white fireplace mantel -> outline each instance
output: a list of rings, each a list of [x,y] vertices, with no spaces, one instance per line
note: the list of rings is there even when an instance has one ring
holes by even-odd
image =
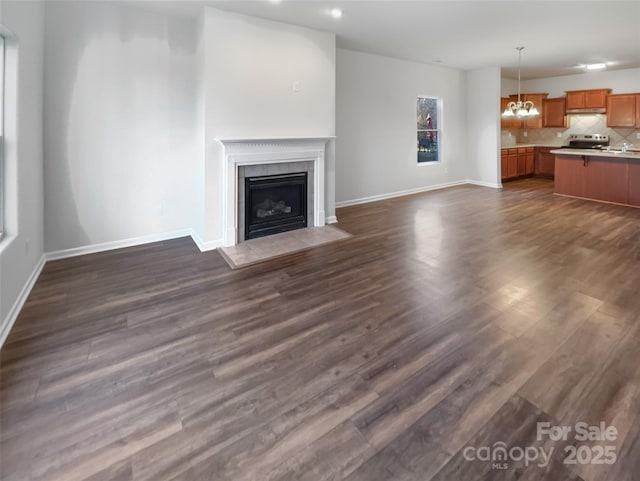
[[[237,244],[238,240],[237,232],[238,220],[238,184],[239,166],[292,162],[307,162],[312,161],[314,166],[314,213],[313,225],[319,227],[325,224],[324,190],[325,174],[325,150],[327,142],[335,137],[312,137],[308,138],[232,139],[215,139],[222,144],[224,149],[222,198],[223,202],[223,246],[232,246]]]

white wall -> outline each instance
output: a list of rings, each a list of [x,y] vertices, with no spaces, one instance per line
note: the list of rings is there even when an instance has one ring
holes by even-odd
[[[318,137],[335,135],[335,35],[333,34],[205,7],[201,42],[205,43],[202,52],[205,64],[200,82],[204,87],[204,132],[205,152],[204,195],[205,205],[203,231],[199,233],[205,242],[216,242],[222,238],[221,195],[221,176],[222,148],[215,138],[253,138]],[[299,81],[301,91],[293,92],[293,81]],[[326,184],[332,184],[331,171],[327,168]],[[330,204],[325,206],[327,216],[335,208]],[[327,164],[332,164],[332,159],[327,159]]]
[[[495,66],[466,72],[467,123],[466,127],[467,155],[469,162],[468,178],[472,181],[490,186],[496,187],[501,185],[499,164],[500,158],[500,105],[496,100],[500,95],[500,69]]]
[[[195,144],[196,154],[195,160],[196,174],[194,189],[195,208],[194,213],[194,218],[192,226],[195,236],[199,242],[203,240],[205,229],[205,216],[204,212],[205,198],[205,163],[206,141],[205,135],[206,115],[206,79],[205,75],[206,59],[206,52],[205,17],[204,13],[198,17],[196,24],[196,73],[195,81],[196,103],[196,140]]]
[[[42,116],[44,7],[41,2],[2,1],[0,23],[16,35],[18,39],[10,39],[7,43],[7,115],[5,119],[5,131],[7,138],[6,175],[5,179],[7,190],[6,202],[7,214],[5,225],[7,236],[0,244],[0,346],[19,311],[22,291],[28,289],[33,273],[37,274],[43,255],[43,217]],[[17,79],[17,97],[14,93]]]
[[[367,198],[408,191],[425,189],[429,187],[466,179],[464,88],[464,73],[458,70],[417,63],[342,49],[337,49],[336,148],[336,200],[339,205]],[[434,96],[442,98],[443,104],[440,163],[417,165],[416,150],[416,100],[417,96]]]
[[[608,88],[612,89],[612,93],[627,93],[640,92],[640,68],[608,71],[598,71],[580,74],[539,79],[533,79],[522,82],[522,88],[523,92],[545,92],[549,94],[549,97],[560,97],[565,95],[565,91],[572,90]]]
[[[193,225],[195,206],[196,160],[195,21],[93,2],[46,2],[46,26],[44,130],[45,158],[45,243],[47,252],[167,233],[189,228]]]
[[[501,97],[507,97],[513,94],[517,94],[518,90],[518,84],[517,80],[510,79],[506,78],[501,78]]]

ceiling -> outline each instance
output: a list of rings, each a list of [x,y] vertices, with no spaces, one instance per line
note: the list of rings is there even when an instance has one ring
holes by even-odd
[[[464,69],[500,66],[504,77],[517,78],[518,55],[515,47],[525,46],[522,55],[522,79],[530,79],[584,73],[579,64],[606,62],[609,70],[640,67],[640,0],[626,1],[547,1],[533,0],[507,1],[355,0],[345,1],[283,0],[277,3],[267,0],[115,0],[111,3],[125,4],[166,13],[197,17],[203,5],[336,33],[338,47],[425,63]],[[326,12],[335,6],[343,10],[343,17],[335,20]]]

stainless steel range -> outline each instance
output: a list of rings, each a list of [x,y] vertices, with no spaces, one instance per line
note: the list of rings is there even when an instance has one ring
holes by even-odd
[[[609,138],[607,135],[595,134],[576,134],[574,135],[570,135],[568,145],[563,145],[562,148],[581,149],[601,149],[609,145]]]

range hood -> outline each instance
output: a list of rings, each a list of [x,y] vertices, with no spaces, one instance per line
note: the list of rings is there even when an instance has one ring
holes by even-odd
[[[565,113],[568,114],[602,114],[606,113],[606,108],[602,107],[603,108],[592,108],[570,109],[566,109]]]

